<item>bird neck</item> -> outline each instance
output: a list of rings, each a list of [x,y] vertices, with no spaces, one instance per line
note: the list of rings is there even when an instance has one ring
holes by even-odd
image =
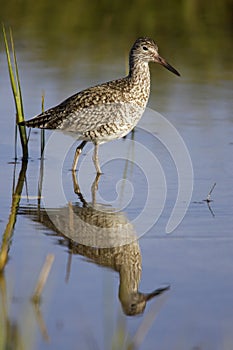
[[[143,61],[140,59],[134,56],[130,56],[129,63],[129,77],[134,78],[138,78],[141,76],[145,76],[149,81],[150,79],[150,73],[149,66],[148,62]]]
[[[123,265],[122,265],[119,272],[120,277],[119,292],[119,297],[121,301],[128,300],[133,293],[137,293],[138,292],[138,288],[141,276],[141,259],[139,263],[138,260],[133,266]]]
[[[145,62],[135,57],[130,57],[129,66],[129,73],[128,78],[130,81],[133,91],[135,88],[135,93],[139,92],[140,95],[143,96],[143,104],[146,104],[148,100],[150,92],[150,71],[148,62]]]

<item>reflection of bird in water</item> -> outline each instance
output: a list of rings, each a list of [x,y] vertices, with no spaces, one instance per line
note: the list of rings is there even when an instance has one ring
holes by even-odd
[[[150,90],[150,79],[149,62],[156,62],[162,65],[178,76],[180,74],[160,56],[158,52],[158,47],[152,39],[148,38],[140,38],[135,41],[129,55],[129,73],[126,77],[98,85],[84,90],[70,97],[55,107],[48,110],[36,117],[20,124],[30,127],[35,127],[39,128],[61,130],[69,133],[73,133],[78,140],[82,140],[81,144],[77,147],[72,169],[76,170],[78,159],[83,148],[89,140],[95,144],[94,154],[93,158],[97,173],[101,173],[98,158],[98,145],[105,142],[123,137],[133,129],[141,117],[146,107],[149,98]]]
[[[138,241],[135,241],[130,244],[113,248],[95,248],[82,245],[73,245],[71,248],[72,253],[79,254],[84,256],[95,263],[102,266],[111,268],[118,272],[120,281],[119,288],[119,297],[124,313],[131,316],[139,314],[144,311],[147,301],[160,294],[164,291],[168,289],[168,287],[157,289],[151,293],[142,293],[138,291],[141,275],[141,253]]]
[[[36,209],[21,208],[20,212],[26,215],[32,216],[34,221],[40,222],[64,238],[63,244],[68,245],[70,254],[78,254],[84,256],[90,261],[101,266],[107,267],[112,269],[119,273],[120,282],[119,287],[119,297],[123,310],[126,315],[137,315],[144,311],[147,301],[167,290],[169,287],[160,288],[150,293],[142,293],[138,291],[141,275],[141,253],[137,237],[132,225],[127,218],[125,213],[109,210],[109,207],[100,206],[95,203],[87,203],[80,192],[75,176],[74,178],[74,188],[80,199],[81,204],[69,205],[63,208],[45,209],[39,211]],[[94,191],[97,187],[98,178],[97,177],[93,187]],[[100,234],[101,238],[96,237]],[[103,246],[100,247],[99,243]]]

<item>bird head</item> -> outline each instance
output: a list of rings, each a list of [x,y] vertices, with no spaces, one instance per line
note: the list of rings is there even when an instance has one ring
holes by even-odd
[[[163,66],[170,71],[179,76],[180,76],[179,72],[173,67],[163,58],[159,55],[158,51],[158,47],[154,40],[146,37],[139,37],[135,42],[131,50],[130,55],[132,58],[138,60],[149,63],[150,62],[154,62],[158,63]]]

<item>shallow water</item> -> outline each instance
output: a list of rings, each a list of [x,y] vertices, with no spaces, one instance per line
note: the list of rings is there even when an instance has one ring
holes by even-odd
[[[31,132],[29,145],[30,157],[27,167],[24,186],[14,228],[7,266],[1,280],[0,309],[3,345],[7,337],[7,325],[14,334],[15,344],[23,343],[23,348],[44,349],[70,349],[78,347],[84,349],[123,349],[123,339],[138,341],[143,349],[231,349],[233,342],[232,332],[233,312],[232,251],[233,245],[232,192],[233,178],[231,95],[232,83],[229,75],[230,59],[218,69],[214,58],[209,66],[197,66],[198,60],[189,55],[186,60],[173,52],[170,61],[183,74],[180,79],[156,65],[151,68],[152,90],[148,109],[134,133],[123,139],[100,146],[100,156],[104,173],[99,180],[95,199],[105,207],[92,207],[92,184],[96,176],[91,158],[91,145],[87,146],[81,158],[80,171],[76,174],[81,193],[88,205],[83,207],[82,198],[74,193],[74,185],[70,169],[76,144],[72,139],[59,135],[59,149],[47,150],[43,164],[42,199],[38,210],[38,184],[40,177],[40,133],[35,130]],[[53,61],[43,55],[47,47],[33,42],[34,51],[30,51],[30,46],[18,45],[17,50],[26,116],[30,117],[41,111],[41,94],[44,89],[46,108],[56,104],[74,92],[98,82],[121,76],[124,71],[124,51],[122,56],[120,50],[114,57],[112,65],[107,58],[94,59],[88,55],[75,53],[77,62],[67,65],[60,63],[61,55]],[[21,167],[21,159],[14,165],[14,105],[10,89],[6,61],[1,51],[0,113],[1,165],[1,214],[0,221],[1,233],[5,230],[11,209],[13,183],[17,183]],[[76,222],[72,215],[74,209],[81,216],[99,220],[102,215],[108,228],[107,235],[113,234],[113,227],[122,227],[118,232],[118,244],[125,232],[141,237],[138,242],[125,249],[87,249],[86,240],[88,233],[92,240],[95,233],[85,226],[77,230],[80,220]],[[192,197],[189,205],[188,200],[178,203],[177,216],[187,206],[187,211],[181,223],[169,234],[165,232],[180,188],[177,177],[184,173],[184,181],[188,180],[188,162],[185,168],[176,168],[175,160],[183,157],[175,143],[175,130],[184,141],[191,159],[194,174]],[[135,282],[141,292],[148,293],[158,288],[170,285],[170,290],[148,301],[144,313],[136,317],[126,316],[122,309],[127,294],[123,286],[135,288]],[[39,274],[48,253],[54,254],[55,259],[43,293],[39,311],[35,309],[30,300]],[[210,204],[204,201],[215,182]],[[161,113],[167,122],[162,123],[154,111]],[[65,158],[60,157],[65,144],[68,148]],[[171,131],[170,146],[163,140]],[[120,272],[124,291],[119,291]],[[46,140],[51,140],[53,133],[47,131]],[[145,334],[141,329],[144,322],[148,322]],[[57,217],[64,220],[54,226],[54,221]],[[25,40],[20,32],[16,40]],[[106,238],[101,228],[98,234]],[[118,211],[111,212],[109,204]],[[18,155],[20,159],[21,150],[18,144]],[[134,277],[128,277],[131,270]],[[169,129],[169,121],[174,129]],[[141,212],[140,220],[135,221]],[[142,271],[140,280],[140,263]]]

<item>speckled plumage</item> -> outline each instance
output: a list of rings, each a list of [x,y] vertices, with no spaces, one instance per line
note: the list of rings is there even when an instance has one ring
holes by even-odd
[[[27,126],[39,128],[61,130],[64,132],[73,133],[78,139],[83,141],[81,147],[77,147],[73,168],[74,171],[77,165],[77,161],[82,149],[88,141],[94,142],[95,148],[94,161],[97,173],[100,173],[100,168],[98,162],[97,148],[99,144],[122,137],[129,133],[135,126],[141,117],[146,107],[149,98],[150,90],[150,79],[149,62],[158,62],[174,73],[178,75],[180,74],[163,59],[158,55],[158,47],[152,39],[148,38],[139,38],[135,42],[130,51],[129,60],[129,74],[125,77],[88,88],[71,96],[55,107],[49,109],[43,113],[30,120],[23,123]]]

